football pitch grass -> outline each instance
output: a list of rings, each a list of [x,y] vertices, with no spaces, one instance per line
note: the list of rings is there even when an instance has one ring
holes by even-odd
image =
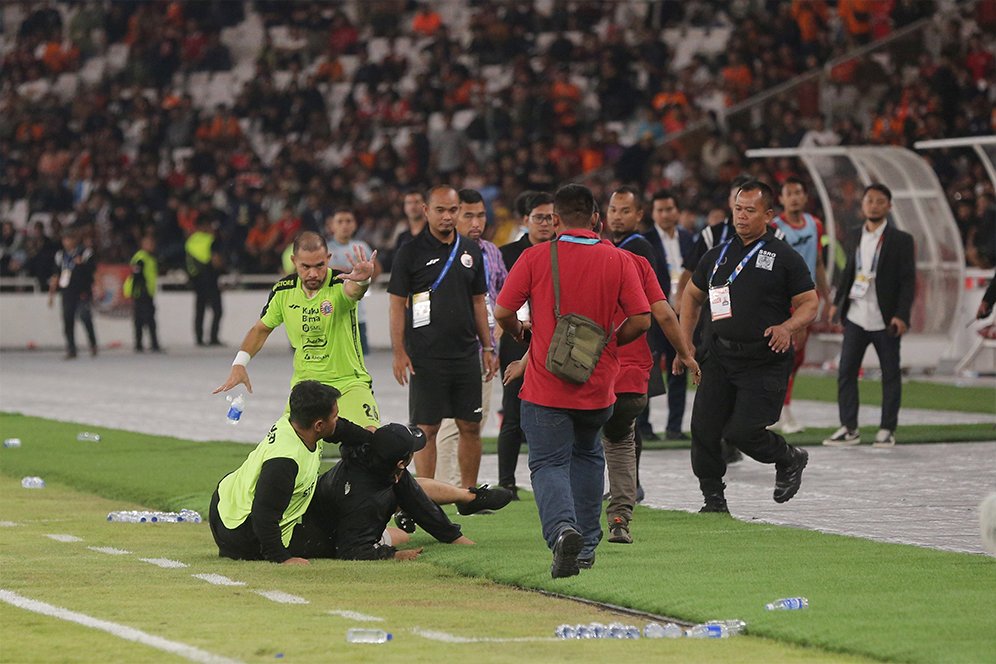
[[[454,517],[477,547],[442,546],[420,531],[413,540],[426,551],[416,563],[317,561],[305,569],[219,559],[206,524],[126,524],[105,522],[106,512],[119,509],[205,509],[217,479],[240,464],[248,450],[245,444],[203,443],[104,429],[101,443],[76,443],[79,425],[1,414],[0,436],[22,438],[23,447],[0,451],[0,589],[228,659],[246,661],[412,661],[457,656],[478,661],[594,661],[753,662],[820,661],[988,662],[996,651],[996,559],[879,542],[707,515],[636,508],[637,544],[624,546],[601,543],[595,567],[572,579],[549,579],[549,553],[541,540],[535,506],[527,497],[492,516]],[[7,662],[94,661],[178,661],[178,656],[101,631],[0,603],[0,660]],[[643,625],[647,619],[622,616],[595,607],[530,591],[545,591],[691,622],[736,617],[748,622],[748,635],[722,641],[663,640],[563,642],[551,638],[557,624],[617,620]],[[346,644],[347,627],[378,626],[396,634],[394,642],[380,647]],[[809,610],[766,613],[763,604],[781,596],[808,596]],[[18,479],[25,475],[42,475],[49,485],[43,490],[21,489]],[[238,586],[214,586],[193,574],[217,574],[245,584]],[[142,559],[181,561],[185,568],[161,568]],[[363,623],[336,610],[383,618],[383,622]],[[279,603],[257,592],[282,591],[275,597],[304,603]],[[46,535],[71,535],[80,541],[58,541]]]

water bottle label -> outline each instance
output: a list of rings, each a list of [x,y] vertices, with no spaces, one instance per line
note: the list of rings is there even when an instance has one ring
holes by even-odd
[[[227,417],[229,420],[238,421],[242,414],[242,410],[234,406],[231,406],[228,412]]]

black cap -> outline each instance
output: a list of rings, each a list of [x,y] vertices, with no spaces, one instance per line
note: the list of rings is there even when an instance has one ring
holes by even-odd
[[[397,423],[391,423],[377,429],[373,434],[371,450],[376,456],[387,462],[393,464],[405,459],[411,454],[423,448],[426,443],[426,436],[422,430],[414,426],[407,426]]]

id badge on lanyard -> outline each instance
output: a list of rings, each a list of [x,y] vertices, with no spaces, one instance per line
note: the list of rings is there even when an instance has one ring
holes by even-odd
[[[485,299],[487,312],[488,327],[493,330],[496,324],[496,320],[494,314],[494,307],[490,295],[485,295]]]
[[[730,295],[730,286],[728,284],[718,287],[710,287],[709,292],[710,308],[713,321],[724,319],[732,317],[732,311]]]
[[[873,257],[870,272],[866,274],[862,269],[862,263],[861,250],[860,245],[856,251],[855,268],[855,279],[849,292],[849,299],[861,299],[866,296],[877,272],[877,267],[881,251],[884,238],[884,234],[879,237]]]
[[[413,328],[420,328],[429,325],[431,321],[431,291],[422,291],[424,292],[415,293],[412,298],[412,322]]]
[[[849,292],[849,299],[861,299],[865,297],[871,284],[871,278],[864,274],[861,273],[857,274]]]

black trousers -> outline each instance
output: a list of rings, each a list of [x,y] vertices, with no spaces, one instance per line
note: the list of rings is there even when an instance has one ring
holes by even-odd
[[[135,348],[140,351],[143,347],[143,334],[145,329],[148,329],[150,342],[150,347],[154,350],[158,350],[159,346],[155,316],[155,306],[153,298],[149,297],[139,297],[134,300],[133,316],[134,322],[134,326]]]
[[[880,428],[893,431],[897,428],[902,388],[900,364],[900,349],[901,337],[890,335],[887,330],[869,332],[847,319],[845,323],[838,375],[838,397],[839,415],[841,424],[852,430],[857,429],[859,401],[858,376],[864,354],[870,343],[878,355],[882,373],[882,404]]]
[[[498,480],[500,486],[514,486],[517,463],[525,437],[521,428],[520,403],[519,393],[524,381],[520,378],[503,386],[502,403],[502,420],[497,442],[498,466]],[[502,338],[499,351],[500,371],[499,377],[503,377],[506,369],[511,362],[521,359],[527,347],[517,344],[509,335]]]
[[[193,285],[195,292],[195,309],[194,330],[196,343],[203,346],[204,340],[204,321],[206,308],[210,307],[212,311],[212,318],[209,341],[217,344],[222,313],[222,305],[221,292],[216,280],[194,280]]]
[[[78,315],[86,331],[91,350],[96,349],[97,344],[92,317],[91,303],[89,299],[83,299],[76,293],[63,292],[61,299],[65,340],[68,355],[76,355],[77,349],[75,338],[75,322]]]
[[[725,347],[713,339],[700,362],[702,376],[693,407],[691,430],[691,457],[693,473],[701,480],[720,480],[727,471],[720,444],[724,439],[757,461],[769,464],[788,459],[791,451],[784,438],[765,428],[779,420],[793,358],[792,352],[777,354],[767,348],[767,340],[747,346]]]

